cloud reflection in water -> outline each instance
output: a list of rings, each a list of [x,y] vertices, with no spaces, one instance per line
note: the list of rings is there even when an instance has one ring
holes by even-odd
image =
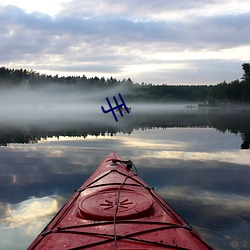
[[[6,204],[5,207],[4,215],[1,216],[0,221],[0,240],[3,248],[16,249],[22,249],[24,244],[28,245],[46,225],[48,220],[50,220],[59,209],[61,205],[59,201],[61,200],[60,197],[52,196],[50,197],[36,198],[34,197],[17,204]]]
[[[250,158],[249,152],[234,149],[240,144],[241,138],[229,133],[223,133],[210,128],[168,128],[162,129],[134,130],[130,136],[119,132],[115,137],[105,136],[78,138],[52,138],[33,145],[26,145],[14,144],[0,151],[1,160],[0,165],[2,181],[0,185],[1,190],[0,197],[2,201],[1,210],[4,214],[1,218],[1,238],[10,240],[11,235],[15,234],[17,244],[23,244],[19,249],[29,244],[36,235],[31,237],[32,232],[38,233],[49,220],[51,214],[43,214],[47,208],[54,214],[62,204],[58,205],[58,197],[52,196],[57,194],[67,199],[90,175],[109,152],[115,150],[125,159],[131,159],[137,167],[140,175],[147,183],[155,188],[188,222],[206,230],[200,230],[218,249],[243,249],[243,244],[249,247],[250,217],[248,211],[250,211],[249,189],[250,170],[249,166]],[[33,221],[25,224],[25,218]],[[32,195],[37,198],[29,199]],[[218,238],[219,233],[224,236]],[[24,244],[22,238],[26,238]]]

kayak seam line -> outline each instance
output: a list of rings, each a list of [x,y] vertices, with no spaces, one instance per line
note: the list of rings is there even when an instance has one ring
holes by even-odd
[[[64,209],[67,204],[66,202],[65,204],[58,212],[54,217],[50,223],[51,224],[47,225],[41,234],[42,238],[48,234],[48,232],[52,231],[56,226],[56,224],[57,226],[66,214],[71,208],[78,198],[80,194],[81,193],[76,193],[76,197],[74,199],[65,210],[64,212],[63,209]],[[63,211],[63,213],[53,225],[53,221],[60,212],[61,212]],[[50,225],[52,224],[52,226],[51,226],[52,230],[46,231],[45,231],[48,226]]]
[[[80,194],[79,192],[78,195],[75,191],[76,196],[73,200],[69,205],[67,208],[66,205],[70,202],[66,202],[63,206],[56,214],[50,222],[43,230],[40,235],[41,235],[40,240],[39,238],[37,242],[34,241],[34,247],[33,245],[32,249],[35,249],[40,243],[46,235],[50,234],[50,233],[62,219],[64,217],[67,212],[72,206],[76,201],[78,198]],[[56,220],[55,220],[56,218],[62,211],[64,213]],[[51,225],[52,230],[47,230]],[[55,221],[57,221],[53,223],[54,219]]]
[[[139,235],[147,233],[149,233],[160,230],[180,229],[183,229],[189,231],[189,229],[184,226],[174,225],[175,224],[166,226],[161,227],[157,227],[152,229],[142,230],[144,231],[139,231],[126,235],[122,235],[124,236],[118,235],[117,237],[123,238],[127,238],[133,236]],[[47,230],[46,235],[48,234],[59,233],[80,234],[104,236],[111,236],[113,237],[115,235],[109,234],[94,233],[90,232],[76,231],[65,230],[65,228],[59,228],[59,229],[48,231]]]
[[[86,189],[91,188],[96,186],[92,186],[94,183],[102,179],[110,174],[110,173],[115,172],[132,180],[139,184],[139,186],[143,187],[147,190],[152,190],[153,188],[149,186],[144,185],[143,183],[138,180],[134,179],[134,178],[123,173],[115,169],[114,169],[104,174],[87,185],[85,188],[78,190],[78,192],[81,192],[85,190]],[[139,176],[136,173],[132,172],[134,174],[132,175]],[[104,184],[99,184],[102,185]],[[121,182],[120,184],[122,184]]]
[[[106,173],[94,180],[85,187],[84,189],[88,188],[90,186],[96,182],[110,174],[113,170],[110,170],[110,171]]]
[[[171,223],[164,222],[152,221],[135,221],[123,220],[119,220],[115,222],[118,224],[141,224],[156,225],[160,225],[179,226],[179,225]],[[94,226],[101,226],[106,225],[113,224],[113,221],[105,221],[103,222],[94,223],[83,225],[72,226],[66,227],[58,227],[59,230],[70,229],[76,228],[80,228]]]
[[[92,186],[87,187],[89,188],[93,188],[105,186],[117,185],[121,185],[121,183],[103,183],[105,184],[100,184]],[[140,187],[142,186],[138,184],[128,183],[126,185],[126,183],[123,185],[132,186],[136,186]],[[83,191],[88,188],[85,188],[78,191],[79,192]]]
[[[183,224],[183,223],[176,215],[177,215],[180,215],[176,212],[174,212],[173,214],[174,209],[172,212],[164,203],[163,203],[161,199],[150,190],[149,191],[149,192],[160,205],[166,210],[181,224]],[[180,216],[180,217],[192,230],[192,227]],[[171,208],[172,208],[169,204],[165,201],[166,204]],[[175,213],[177,214],[175,215],[175,214]]]
[[[156,196],[150,189],[149,191],[150,193],[159,203],[161,205],[172,215],[174,216],[174,218],[182,224],[182,223],[177,216],[179,216],[186,224],[187,225],[183,225],[188,229],[189,228],[190,233],[197,239],[201,242],[205,244],[209,249],[214,249],[210,247],[199,235],[193,228],[190,224],[183,219],[182,216],[179,215],[167,202],[165,202],[172,210],[172,211],[169,209],[167,207],[161,200],[161,199]]]
[[[117,235],[117,240],[121,240],[125,239],[129,240],[142,242],[150,244],[157,245],[164,247],[169,247],[175,249],[181,249],[186,250],[187,248],[180,247],[151,241],[147,241],[139,239],[133,238],[134,236],[138,236],[149,233],[161,230],[178,229],[183,229],[188,230],[184,227],[180,226],[173,226],[169,227],[164,226],[166,227],[159,227],[152,229],[136,232],[126,235]],[[79,234],[88,235],[101,236],[112,237],[112,239],[108,239],[101,241],[92,243],[84,246],[80,246],[75,248],[71,248],[71,250],[86,248],[102,244],[108,243],[113,241],[114,235],[106,234],[100,234],[88,232],[68,231],[55,231],[52,233],[60,233]]]

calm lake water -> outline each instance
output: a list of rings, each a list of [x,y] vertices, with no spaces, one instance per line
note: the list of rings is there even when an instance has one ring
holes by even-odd
[[[25,249],[79,186],[87,179],[109,152],[116,151],[122,158],[132,160],[136,166],[141,177],[151,186],[216,249],[250,249],[250,152],[249,148],[250,136],[250,110],[201,110],[194,108],[164,106],[153,109],[142,109],[136,108],[129,114],[122,117],[118,116],[118,122],[115,121],[111,113],[105,114],[96,112],[83,114],[63,111],[61,116],[52,112],[48,112],[35,117],[0,117],[0,239],[1,249]]]

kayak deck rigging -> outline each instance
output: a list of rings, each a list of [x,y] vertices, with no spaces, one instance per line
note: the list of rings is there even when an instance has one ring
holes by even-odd
[[[118,221],[117,224],[133,224],[131,223],[138,224],[150,224],[151,226],[155,224],[158,225],[163,225],[165,224],[165,226],[158,227],[151,229],[136,232],[131,234],[125,235],[116,235],[117,241],[119,240],[126,239],[133,241],[141,242],[154,245],[157,246],[166,247],[174,249],[187,249],[189,248],[185,248],[176,246],[168,245],[161,243],[134,238],[133,237],[138,235],[145,234],[150,232],[168,229],[167,230],[180,228],[181,229],[189,230],[192,229],[185,226],[180,226],[172,224],[173,225],[166,223],[161,223],[155,222],[149,223],[141,221],[132,222],[130,221]],[[68,231],[66,230],[71,229],[82,228],[86,226],[74,226],[76,227],[60,228],[59,228],[54,231],[47,232],[43,234],[44,236],[51,233],[57,233],[76,234],[94,236],[98,236],[108,238],[108,239],[90,244],[89,245],[79,246],[75,248],[69,248],[72,249],[79,249],[91,247],[103,244],[104,243],[114,242],[114,235],[110,234],[105,234],[95,233],[80,231]],[[91,226],[97,226],[97,225],[101,226],[110,224],[114,224],[111,222],[104,222],[100,223],[95,223],[88,225]]]
[[[46,237],[50,237],[48,242],[55,238],[62,239],[67,239],[66,242],[70,242],[79,236],[86,236],[86,240],[79,239],[79,243],[71,245],[67,243],[67,249],[82,249],[99,247],[103,245],[113,249],[120,249],[120,243],[122,243],[121,249],[154,249],[162,248],[169,249],[192,249],[186,239],[180,241],[177,236],[189,237],[194,241],[191,246],[196,244],[199,246],[195,249],[212,249],[197,233],[191,226],[187,223],[166,203],[155,193],[154,189],[149,186],[141,179],[138,176],[137,170],[131,161],[125,161],[114,158],[109,158],[102,163],[93,175],[93,179],[87,180],[75,193],[71,199],[58,213],[50,223],[33,243],[29,249],[34,249],[42,243]],[[107,164],[107,162],[111,162],[105,170],[99,169],[102,164]],[[130,170],[134,167],[136,172]],[[79,224],[82,219],[85,222]],[[72,225],[68,223],[72,220]]]

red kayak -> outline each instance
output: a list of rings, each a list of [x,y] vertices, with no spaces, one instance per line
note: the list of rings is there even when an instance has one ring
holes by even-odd
[[[165,202],[156,192],[141,179],[133,169],[135,165],[130,161],[125,161],[115,153],[110,153],[93,174],[76,192],[32,243],[28,249],[123,249],[131,250],[134,249],[184,249],[212,249],[189,224],[174,211],[172,207]]]

